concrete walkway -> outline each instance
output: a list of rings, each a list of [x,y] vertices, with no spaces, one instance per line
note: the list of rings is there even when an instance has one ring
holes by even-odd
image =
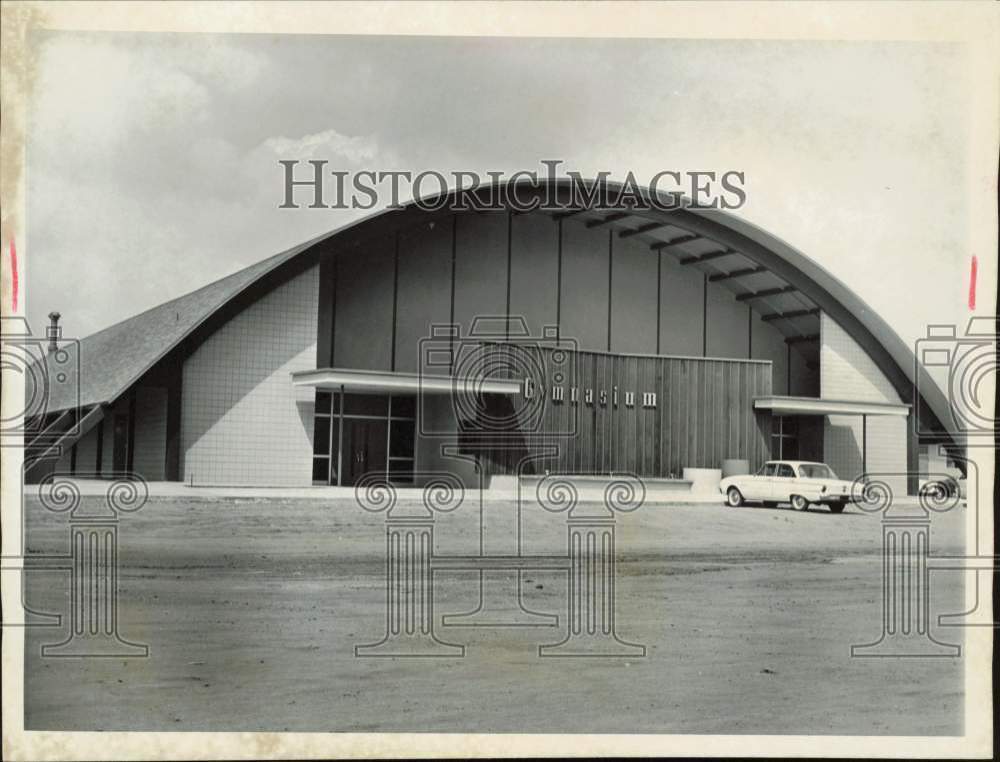
[[[297,487],[212,486],[193,486],[183,482],[163,481],[147,482],[149,498],[206,498],[229,499],[237,498],[250,499],[311,499],[322,500],[353,499],[355,495],[354,487],[317,486]],[[646,494],[646,503],[717,504],[723,503],[723,496],[719,493],[678,492],[674,489],[662,491],[650,486]],[[486,490],[466,489],[466,499],[499,500],[509,501],[515,498],[514,479],[506,480]],[[82,496],[105,496],[111,480],[91,479],[69,479],[76,487]],[[396,487],[398,499],[422,500],[424,490],[418,487]],[[529,495],[533,500],[538,477],[534,477],[522,484],[523,495]],[[25,495],[37,494],[38,485],[26,485]],[[589,493],[580,494],[581,500],[586,501],[591,499]]]
[[[324,500],[355,499],[354,487],[317,486],[299,487],[263,487],[214,485],[194,486],[181,482],[156,481],[147,483],[150,498],[251,499],[307,499]],[[659,489],[655,479],[647,483],[645,504],[667,503],[703,505],[724,503],[724,495],[706,490],[679,491],[675,488]],[[486,490],[465,489],[466,499],[489,501],[510,501],[516,498],[513,478],[493,480],[498,483]],[[112,480],[90,479],[69,479],[83,496],[104,496]],[[423,500],[423,489],[417,487],[395,487],[399,500]],[[540,476],[529,476],[522,479],[522,497],[533,501]],[[581,489],[579,495],[580,502],[601,501],[600,490]],[[893,503],[897,505],[919,505],[917,496],[894,496]],[[39,485],[25,485],[25,496],[38,495]],[[596,477],[588,476],[582,478],[591,481]],[[967,504],[963,498],[961,504]]]

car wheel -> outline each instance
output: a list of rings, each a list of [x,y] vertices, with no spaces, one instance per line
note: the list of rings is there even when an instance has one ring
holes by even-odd
[[[847,503],[841,502],[829,503],[830,512],[837,514],[842,513],[845,509]]]
[[[744,502],[743,497],[739,489],[734,486],[728,489],[726,494],[727,500],[727,504],[732,507],[737,507],[742,506]]]
[[[793,509],[797,511],[802,511],[806,510],[809,504],[807,499],[800,495],[793,495],[790,502]]]

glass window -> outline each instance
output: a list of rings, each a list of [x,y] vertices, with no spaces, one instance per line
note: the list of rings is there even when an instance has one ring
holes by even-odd
[[[415,427],[413,421],[407,421],[393,420],[390,424],[390,442],[389,455],[392,457],[405,457],[412,458],[414,454],[414,441]]]
[[[324,457],[313,459],[312,477],[313,481],[323,482],[325,485],[329,480],[329,459]]]
[[[318,414],[329,414],[331,411],[331,393],[318,391],[316,397],[315,412]]]
[[[777,471],[777,464],[773,463],[769,463],[764,465],[764,475],[771,477],[775,476]]]
[[[391,399],[391,415],[395,417],[415,418],[415,397],[409,396],[393,396]]]
[[[412,483],[414,479],[413,472],[413,460],[396,460],[389,463],[389,478],[391,482],[398,483]]]
[[[819,478],[823,479],[836,478],[830,468],[824,464],[804,464],[799,467],[800,476],[807,478]]]
[[[330,436],[331,418],[318,416],[314,418],[314,455],[329,455],[330,445]]]
[[[782,478],[794,478],[795,475],[792,467],[788,464],[783,463],[778,465],[777,477]]]
[[[346,415],[388,416],[388,397],[384,395],[376,395],[346,394],[344,402],[344,414]]]

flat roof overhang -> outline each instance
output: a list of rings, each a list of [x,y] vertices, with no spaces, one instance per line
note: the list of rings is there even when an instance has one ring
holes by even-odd
[[[905,404],[881,403],[864,401],[834,400],[806,397],[784,396],[768,396],[754,399],[755,410],[766,410],[775,415],[851,415],[908,417],[911,405]]]
[[[294,386],[307,386],[320,389],[349,391],[359,393],[428,393],[435,394],[470,393],[516,395],[522,392],[523,383],[518,380],[423,374],[402,372],[328,368],[291,373]]]

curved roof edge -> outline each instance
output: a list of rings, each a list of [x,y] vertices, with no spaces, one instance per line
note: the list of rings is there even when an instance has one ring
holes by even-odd
[[[461,193],[479,198],[502,189],[509,198],[508,186],[516,186],[519,203],[536,198],[554,202],[564,209],[572,205],[578,185],[568,178],[542,182],[521,180],[423,198],[399,208],[381,210],[305,242],[214,283],[95,333],[81,341],[80,381],[85,383],[91,376],[82,363],[107,372],[102,344],[132,360],[87,393],[80,383],[80,405],[107,404],[117,398],[177,346],[211,327],[231,306],[271,282],[281,281],[310,263],[299,261],[304,256],[317,259],[323,249],[347,250],[375,232],[383,233],[453,213],[453,202]],[[916,363],[910,348],[877,313],[841,281],[791,245],[747,221],[718,209],[695,208],[686,198],[678,204],[647,188],[636,188],[642,203],[627,214],[682,228],[731,247],[775,273],[812,299],[864,349],[904,400],[923,401],[943,433],[955,444],[963,444],[957,430],[948,424],[952,419],[949,401],[927,372]],[[187,316],[183,330],[167,331],[163,336],[149,330],[150,324],[181,305],[196,312]],[[188,305],[192,298],[215,286],[224,286],[214,298]],[[76,401],[52,397],[49,412],[73,407]],[[138,338],[140,345],[131,353],[120,353],[123,338]],[[605,185],[613,194],[623,189],[623,184],[606,180]]]

